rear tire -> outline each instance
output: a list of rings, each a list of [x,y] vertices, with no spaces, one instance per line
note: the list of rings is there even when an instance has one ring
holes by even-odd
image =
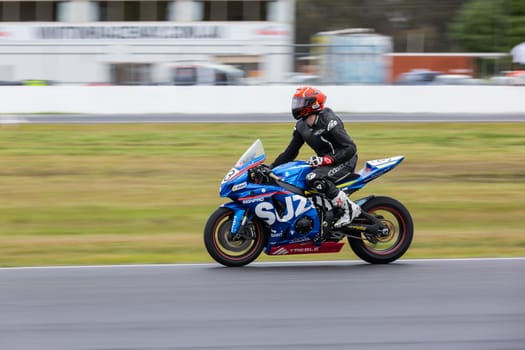
[[[207,250],[211,257],[217,262],[225,266],[234,267],[243,266],[248,264],[255,260],[260,254],[266,245],[267,239],[263,226],[259,220],[255,219],[246,223],[244,230],[250,232],[252,236],[250,239],[244,238],[235,238],[230,234],[233,220],[233,212],[230,208],[220,207],[210,216],[205,226],[204,233],[204,242]]]
[[[389,197],[374,197],[362,206],[362,210],[374,215],[379,216],[381,221],[388,227],[390,232],[387,237],[378,237],[379,241],[375,244],[368,241],[364,235],[360,237],[348,237],[351,248],[357,256],[363,260],[373,264],[387,264],[400,258],[408,249],[413,238],[413,222],[410,214],[406,207],[398,201]],[[359,222],[360,218],[356,218],[355,223]]]

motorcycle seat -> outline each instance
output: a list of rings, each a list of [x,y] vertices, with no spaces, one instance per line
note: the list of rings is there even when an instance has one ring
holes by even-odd
[[[352,181],[358,179],[360,176],[361,175],[357,173],[353,173],[345,177],[339,181],[335,182],[336,185]]]

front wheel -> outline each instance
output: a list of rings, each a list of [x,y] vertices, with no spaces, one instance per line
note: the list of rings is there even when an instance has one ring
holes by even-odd
[[[363,234],[361,237],[348,237],[349,243],[352,249],[357,256],[363,260],[373,264],[384,264],[389,263],[398,259],[407,251],[411,243],[413,236],[413,222],[410,214],[406,207],[398,201],[392,198],[386,197],[375,197],[364,204],[361,208],[368,213],[377,217],[388,229],[388,235],[377,237],[378,241],[375,243],[369,242]],[[362,219],[356,218],[356,223]]]
[[[232,235],[231,230],[233,219],[233,212],[230,208],[220,207],[210,216],[205,226],[204,233],[204,241],[207,251],[214,260],[223,265],[232,267],[243,266],[248,264],[257,258],[265,247],[266,237],[263,226],[259,220],[248,221],[237,235]]]

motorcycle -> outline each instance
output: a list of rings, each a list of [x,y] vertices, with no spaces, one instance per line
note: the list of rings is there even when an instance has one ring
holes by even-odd
[[[305,161],[293,161],[271,169],[264,164],[266,157],[262,141],[256,140],[246,151],[223,179],[220,186],[220,197],[229,197],[232,201],[221,205],[209,216],[204,229],[204,242],[209,255],[220,264],[227,266],[244,266],[254,261],[264,251],[268,255],[285,255],[341,252],[346,237],[355,254],[364,261],[374,264],[386,264],[398,259],[409,249],[413,236],[413,223],[410,213],[402,203],[390,197],[370,195],[353,201],[362,208],[362,213],[347,226],[336,229],[332,226],[337,219],[340,208],[335,208],[327,198],[306,186],[306,176],[313,168]],[[362,169],[335,186],[349,195],[362,188],[369,182],[388,172],[401,163],[405,157],[398,156],[389,158],[366,161]]]

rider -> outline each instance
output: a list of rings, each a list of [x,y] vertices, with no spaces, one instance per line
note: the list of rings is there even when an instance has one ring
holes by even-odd
[[[361,211],[360,207],[349,199],[347,195],[336,187],[335,183],[341,181],[353,173],[358,159],[356,145],[347,133],[341,120],[330,108],[325,108],[326,95],[316,88],[310,87],[301,87],[296,90],[292,100],[292,116],[297,120],[290,143],[271,165],[271,169],[284,163],[294,160],[305,142],[317,153],[308,160],[309,164],[314,168],[307,176],[307,185],[321,193],[325,194],[334,206],[343,209],[343,213],[334,224],[334,228],[340,228],[351,223],[354,218],[360,215]]]

